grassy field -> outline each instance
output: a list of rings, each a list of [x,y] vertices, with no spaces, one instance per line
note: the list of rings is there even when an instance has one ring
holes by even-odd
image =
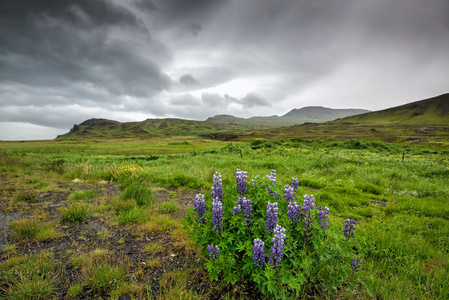
[[[248,171],[248,180],[257,175],[263,177],[276,169],[279,187],[291,182],[292,177],[298,178],[297,202],[305,194],[312,194],[321,205],[330,207],[332,227],[343,234],[344,220],[350,218],[358,221],[355,238],[351,241],[363,261],[355,286],[343,285],[331,298],[355,299],[445,299],[449,298],[449,153],[446,142],[422,143],[391,143],[372,138],[350,139],[325,139],[322,131],[320,140],[288,139],[273,141],[247,136],[240,142],[231,143],[183,136],[150,139],[137,139],[76,141],[0,142],[0,297],[11,299],[68,299],[129,296],[138,299],[209,299],[262,298],[261,294],[249,280],[226,284],[223,280],[211,281],[204,265],[207,260],[207,251],[191,241],[185,219],[197,193],[209,195],[214,172],[222,172],[224,187],[235,186],[235,173],[237,168]],[[309,289],[304,285],[303,293],[295,298],[327,299],[331,296]]]

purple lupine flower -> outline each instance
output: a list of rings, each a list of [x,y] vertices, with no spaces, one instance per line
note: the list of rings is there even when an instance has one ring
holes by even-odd
[[[313,195],[309,195],[305,194],[304,197],[304,204],[303,208],[305,213],[312,209],[313,210],[315,206],[315,201]]]
[[[296,192],[297,188],[298,190],[299,184],[298,178],[292,178],[292,182],[291,186],[292,186],[294,191]]]
[[[284,243],[285,237],[286,237],[284,228],[278,225],[276,225],[276,227],[274,231],[274,236],[272,240],[273,244],[273,245],[270,250],[269,262],[275,267],[279,266],[280,263],[283,255]]]
[[[324,211],[322,208],[322,206],[318,206],[317,209],[319,210],[318,221],[319,219],[320,228],[324,231],[329,228],[329,224],[327,220],[329,220],[328,214],[329,215],[330,215],[330,211],[328,207],[325,207]]]
[[[254,264],[260,267],[263,267],[265,264],[265,251],[264,247],[265,247],[264,243],[261,239],[257,238],[258,239],[254,239],[253,256]]]
[[[234,214],[239,213],[241,212],[241,206],[239,205],[235,207],[232,209],[232,215],[236,215]]]
[[[351,261],[351,268],[353,272],[353,273],[357,273],[359,270],[363,262],[363,260],[362,259],[358,260],[357,260],[354,258],[352,258]]]
[[[293,202],[294,200],[295,195],[294,194],[294,189],[289,185],[285,185],[284,188],[284,196],[286,201],[289,202]]]
[[[277,182],[276,177],[276,170],[271,170],[271,173],[268,175],[266,175],[266,178],[270,179],[272,182],[274,187],[276,187]],[[270,195],[276,198],[277,198],[278,195],[271,189],[269,185],[267,185],[266,188]]]
[[[207,246],[207,248],[209,251],[209,257],[212,257],[214,259],[218,258],[219,253],[220,255],[220,250],[218,246],[214,246],[212,243],[211,245]]]
[[[223,201],[223,197],[222,178],[221,173],[216,172],[213,176],[213,186],[211,189],[211,196],[213,199],[217,198],[218,200],[222,202]]]
[[[269,178],[273,183],[273,184],[275,188],[277,183],[276,176],[276,170],[271,170],[271,173],[268,175],[266,175],[266,178]]]
[[[297,222],[301,216],[301,212],[302,208],[301,206],[296,204],[296,202],[289,202],[288,207],[288,218],[289,218],[291,222],[296,223],[298,223]]]
[[[252,200],[244,198],[238,198],[238,203],[242,210],[243,210],[244,216],[246,222],[250,222],[250,218],[252,217]]]
[[[355,225],[357,225],[356,221],[353,219],[349,219],[349,218],[345,220],[345,223],[344,236],[349,238],[350,237],[354,237],[354,230],[356,229]]]
[[[247,180],[246,182],[247,176],[247,172],[239,169],[237,169],[236,173],[237,189],[240,195],[245,195],[247,191]]]
[[[212,218],[214,226],[214,229],[219,233],[222,231],[223,227],[223,221],[222,216],[223,212],[222,207],[222,202],[215,198],[212,203],[213,204],[212,213]]]
[[[197,194],[193,203],[193,204],[197,211],[197,214],[199,218],[199,222],[204,224],[206,222],[205,215],[206,209],[207,209],[204,198],[204,195],[200,194]]]
[[[275,203],[272,203],[268,202],[267,205],[266,224],[266,230],[270,231],[269,232],[269,233],[273,233],[278,223],[278,215],[277,213],[278,209],[278,205],[275,201]]]

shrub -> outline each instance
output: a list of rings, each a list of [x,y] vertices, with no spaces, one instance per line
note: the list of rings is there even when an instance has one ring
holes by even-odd
[[[300,204],[295,202],[297,189],[289,186],[281,187],[277,186],[275,170],[268,176],[251,181],[243,198],[235,188],[224,188],[224,201],[205,199],[206,212],[198,214],[194,209],[190,209],[187,219],[192,229],[192,239],[203,246],[203,253],[207,257],[205,267],[209,272],[211,281],[221,279],[232,285],[239,281],[252,280],[266,297],[275,298],[286,298],[304,296],[304,292],[334,295],[344,286],[352,291],[356,286],[354,282],[358,277],[353,275],[358,272],[351,265],[354,231],[356,222],[348,218],[350,227],[343,230],[344,224],[334,229],[333,222],[329,219],[330,209],[315,205],[314,196],[304,195],[304,202]],[[203,201],[203,197],[196,197],[196,201]],[[196,207],[203,208],[197,203]]]

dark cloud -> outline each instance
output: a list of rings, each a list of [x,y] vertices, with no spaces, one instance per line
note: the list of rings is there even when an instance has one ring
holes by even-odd
[[[192,74],[188,73],[189,74],[185,74],[180,77],[179,82],[184,85],[190,86],[191,85],[198,85],[199,83],[199,81],[194,78]]]
[[[250,93],[248,94],[239,101],[243,104],[244,109],[245,108],[250,108],[257,107],[268,106],[266,107],[272,106],[270,102],[259,95],[255,93]]]
[[[0,12],[0,70],[0,80],[4,82],[25,84],[29,86],[59,88],[75,83],[91,84],[114,95],[152,96],[169,87],[171,83],[170,78],[162,72],[158,63],[170,60],[170,51],[162,44],[151,38],[149,31],[145,24],[130,11],[109,1],[99,1],[81,0],[73,2],[54,0],[56,1],[30,1],[26,5],[23,1],[2,5]]]

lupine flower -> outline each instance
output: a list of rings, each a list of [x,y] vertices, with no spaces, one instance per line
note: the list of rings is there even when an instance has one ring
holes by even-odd
[[[351,268],[353,272],[353,273],[357,273],[359,270],[363,262],[363,260],[362,259],[358,260],[357,260],[354,258],[352,258],[351,261]]]
[[[278,208],[278,204],[276,203],[272,203],[268,202],[267,206],[266,223],[266,230],[270,231],[269,232],[269,233],[273,233],[278,223],[278,213],[277,215]]]
[[[266,178],[270,179],[272,182],[274,187],[276,187],[277,182],[276,179],[276,170],[271,170],[271,173],[268,175],[266,175]],[[276,198],[279,196],[267,185],[266,188],[270,195]]]
[[[330,215],[330,211],[328,207],[325,207],[324,211],[323,209],[322,211],[322,206],[318,206],[317,209],[319,210],[319,214],[318,216],[320,227],[323,231],[329,228],[329,224],[327,220],[329,220],[328,214],[329,215]]]
[[[276,176],[276,170],[271,170],[271,173],[268,175],[266,175],[266,178],[269,178],[273,183],[273,184],[275,188],[277,183]]]
[[[240,198],[241,203],[240,205],[243,211],[245,220],[248,224],[250,221],[251,216],[252,218],[252,201],[249,199],[244,198]]]
[[[272,240],[273,244],[274,243],[270,250],[269,262],[276,267],[280,264],[283,255],[284,243],[285,237],[286,237],[284,228],[278,225],[276,225],[276,227],[274,231],[274,236]]]
[[[354,237],[354,230],[356,229],[355,225],[357,225],[356,221],[353,219],[349,219],[349,218],[345,220],[345,223],[344,236],[349,237]]]
[[[222,178],[221,173],[216,172],[213,176],[213,186],[211,189],[211,196],[213,199],[217,198],[218,200],[222,202],[223,201],[223,197]]]
[[[315,201],[313,195],[308,196],[310,195],[305,194],[304,197],[304,204],[303,208],[305,213],[307,213],[309,210],[314,209],[315,205]]]
[[[294,189],[289,185],[285,185],[284,188],[284,196],[286,201],[289,202],[293,202],[294,200],[295,195],[294,194]]]
[[[193,203],[195,208],[196,208],[198,217],[199,217],[199,222],[204,224],[206,220],[205,219],[205,213],[207,208],[205,204],[204,195],[200,194],[197,194]]]
[[[294,191],[296,192],[297,188],[298,190],[299,185],[298,178],[292,178],[292,182],[291,186],[292,186]]]
[[[245,195],[247,191],[247,180],[246,182],[247,176],[247,172],[239,169],[237,169],[236,173],[237,189],[240,195]]]
[[[264,246],[265,248],[264,242],[260,239],[256,238],[258,239],[254,239],[253,256],[254,264],[260,267],[263,267],[265,264],[265,251]]]
[[[222,202],[216,198],[214,199],[213,200],[212,216],[214,227],[218,234],[219,233],[222,231],[223,227],[223,221],[222,216],[223,212],[222,207]]]
[[[241,212],[241,206],[239,205],[235,207],[232,209],[232,215],[236,215],[234,214],[239,213]]]
[[[218,258],[219,253],[220,255],[220,250],[218,246],[214,246],[212,243],[211,245],[207,246],[207,248],[209,251],[209,257],[212,257],[214,259]]]
[[[296,223],[298,223],[297,222],[301,216],[301,211],[302,207],[301,206],[296,204],[296,202],[289,202],[288,207],[288,218],[289,218],[291,222]]]

